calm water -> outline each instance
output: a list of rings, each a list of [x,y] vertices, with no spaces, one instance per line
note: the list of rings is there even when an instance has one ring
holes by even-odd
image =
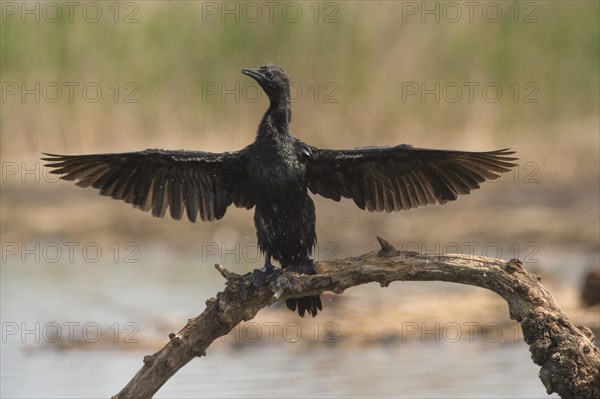
[[[418,344],[399,347],[356,350],[324,349],[300,355],[286,348],[262,346],[258,348],[234,352],[209,352],[207,358],[195,359],[171,379],[160,391],[158,397],[290,397],[466,397],[547,398],[537,377],[537,368],[531,363],[525,345],[512,345],[500,348],[474,348],[468,344],[445,344],[423,345]],[[2,353],[2,397],[29,397],[83,398],[109,397],[117,392],[141,366],[141,358],[146,352],[129,351],[122,353],[115,351],[82,351],[29,353],[13,348]]]
[[[178,328],[163,323],[168,320],[178,327],[190,316],[197,315],[204,306],[204,301],[222,287],[224,281],[211,267],[199,266],[196,259],[180,257],[173,261],[173,255],[161,250],[143,251],[137,264],[101,260],[95,263],[64,259],[57,262],[8,260],[1,267],[2,303],[1,396],[6,398],[43,397],[68,398],[107,397],[118,392],[140,367],[143,355],[153,353],[163,345],[167,333]],[[522,342],[508,344],[490,343],[424,343],[417,342],[374,346],[362,349],[318,344],[308,349],[285,343],[249,345],[238,351],[225,344],[209,350],[208,357],[193,360],[164,386],[158,397],[359,397],[489,397],[546,398],[545,391],[537,376],[540,369],[531,362],[526,345]],[[77,350],[59,350],[70,338],[100,341]],[[138,343],[116,346],[109,343],[115,340],[122,342],[128,338],[137,339]],[[61,338],[57,344],[52,342],[60,328]],[[164,266],[177,263],[177,273]]]

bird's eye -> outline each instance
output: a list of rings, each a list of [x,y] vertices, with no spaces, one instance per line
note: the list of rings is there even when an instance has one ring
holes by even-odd
[[[271,72],[270,71],[266,71],[265,73],[265,77],[268,79],[271,79],[273,76]]]

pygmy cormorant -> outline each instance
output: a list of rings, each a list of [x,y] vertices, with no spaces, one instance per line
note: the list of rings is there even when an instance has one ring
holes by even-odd
[[[260,285],[282,273],[270,263],[272,258],[278,261],[282,268],[306,274],[315,274],[315,268],[311,255],[316,244],[315,221],[315,207],[307,191],[338,201],[343,197],[352,199],[359,208],[371,211],[398,211],[436,203],[443,204],[480,187],[481,182],[498,178],[515,166],[514,152],[507,149],[485,152],[452,151],[415,148],[406,144],[384,147],[370,147],[341,150],[320,149],[304,143],[292,136],[289,127],[291,115],[289,78],[280,66],[270,64],[254,69],[243,69],[242,73],[256,80],[268,96],[270,104],[259,125],[255,141],[239,151],[220,153],[150,149],[139,152],[85,155],[63,155],[45,154],[48,168],[66,180],[77,180],[77,186],[98,188],[101,194],[130,203],[156,217],[164,217],[168,207],[172,218],[180,220],[185,212],[190,222],[196,222],[198,214],[203,221],[217,220],[223,217],[229,205],[255,209],[254,218],[259,249],[265,254],[265,266],[253,274],[255,284]],[[287,300],[287,307],[303,316],[307,312],[314,317],[322,307],[319,295]]]

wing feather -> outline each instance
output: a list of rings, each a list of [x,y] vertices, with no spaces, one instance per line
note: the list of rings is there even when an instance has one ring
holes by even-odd
[[[100,194],[127,202],[156,217],[164,217],[168,208],[171,218],[178,220],[186,213],[189,220],[195,222],[199,213],[202,220],[210,221],[222,218],[231,203],[248,208],[254,207],[253,191],[249,189],[246,171],[245,150],[229,153],[216,153],[154,150],[115,154],[65,155],[45,154],[44,160],[51,173],[59,175],[61,179],[72,181],[82,187],[93,187],[99,190]]]
[[[436,203],[443,204],[479,188],[483,181],[496,179],[516,166],[517,158],[513,157],[514,151],[507,149],[484,152],[451,151],[414,148],[408,144],[392,147],[371,147],[346,150],[324,150],[306,146],[308,156],[307,169],[308,187],[312,192],[337,201],[342,197],[352,198],[358,207],[372,211],[392,211],[403,210]]]

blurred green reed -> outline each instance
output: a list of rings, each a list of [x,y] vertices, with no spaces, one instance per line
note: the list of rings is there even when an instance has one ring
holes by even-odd
[[[265,98],[256,103],[203,93],[207,82],[244,85],[250,82],[238,70],[270,62],[282,65],[300,86],[303,94],[294,106],[294,129],[301,138],[317,145],[332,147],[411,142],[416,145],[464,147],[517,146],[550,150],[577,131],[585,141],[594,135],[584,130],[598,121],[600,9],[598,2],[528,2],[537,6],[534,23],[524,23],[525,8],[517,18],[509,12],[510,2],[500,2],[505,13],[498,23],[485,22],[477,12],[472,23],[464,16],[459,22],[422,23],[419,17],[404,16],[401,3],[387,1],[320,3],[319,21],[315,23],[314,2],[297,2],[304,14],[295,24],[276,14],[273,22],[269,22],[265,12],[259,22],[206,15],[206,2],[181,1],[136,2],[135,23],[114,23],[109,3],[99,3],[106,16],[96,23],[87,22],[75,11],[73,23],[62,17],[56,24],[4,15],[0,29],[2,82],[41,82],[98,82],[103,89],[103,98],[95,104],[76,98],[74,102],[20,101],[19,96],[12,96],[1,103],[2,153],[4,157],[34,156],[41,151],[71,152],[132,150],[152,146],[217,150],[238,148],[252,139],[255,127],[266,104]],[[455,82],[465,90],[459,102],[420,100],[418,95],[402,101],[402,85],[408,82],[429,84]],[[481,85],[491,81],[503,87],[501,102],[486,102],[481,99]],[[127,81],[135,83],[137,103],[122,103]],[[473,104],[466,101],[467,89],[461,82],[479,82]],[[115,102],[109,85],[119,83],[119,101]],[[337,103],[322,102],[333,86]],[[332,23],[324,23],[325,13],[336,10]],[[523,97],[534,92],[535,103],[523,103]],[[310,86],[316,82],[320,91],[318,102]],[[121,5],[121,20],[129,10],[127,1]],[[513,100],[515,84],[519,84],[519,101]],[[224,2],[209,2],[211,6],[223,7]]]

